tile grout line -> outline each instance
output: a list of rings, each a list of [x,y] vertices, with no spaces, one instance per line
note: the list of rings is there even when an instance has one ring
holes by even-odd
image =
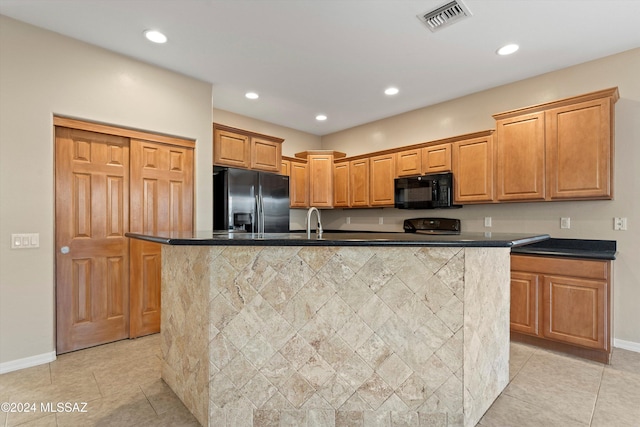
[[[606,366],[604,366],[603,365],[601,374],[597,393],[596,392],[596,397],[591,413],[589,425],[590,427],[592,424],[599,397],[605,370]]]

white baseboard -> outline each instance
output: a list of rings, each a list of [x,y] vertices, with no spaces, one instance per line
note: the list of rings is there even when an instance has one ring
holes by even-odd
[[[614,339],[613,341],[613,345],[614,347],[640,353],[640,343],[629,341],[622,340],[618,339]]]
[[[49,363],[56,360],[56,352],[54,351],[48,353],[32,356],[16,360],[0,363],[0,374],[2,374],[27,368],[44,364]]]

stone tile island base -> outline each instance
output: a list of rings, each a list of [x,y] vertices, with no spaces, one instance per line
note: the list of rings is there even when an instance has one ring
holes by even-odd
[[[163,378],[203,426],[474,426],[508,383],[509,333],[509,249],[504,247],[256,246],[163,246],[162,330]]]

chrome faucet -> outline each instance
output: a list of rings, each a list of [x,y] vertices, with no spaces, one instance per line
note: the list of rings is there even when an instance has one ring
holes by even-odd
[[[319,210],[315,207],[310,207],[307,213],[306,220],[307,239],[311,239],[311,215],[314,210],[317,214],[317,225],[316,230],[317,238],[321,238],[323,231],[321,223],[321,215]]]

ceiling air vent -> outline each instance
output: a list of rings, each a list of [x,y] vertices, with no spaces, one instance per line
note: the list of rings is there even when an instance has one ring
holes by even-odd
[[[435,9],[418,15],[416,16],[433,32],[434,32],[472,15],[467,6],[460,0],[454,0]]]

